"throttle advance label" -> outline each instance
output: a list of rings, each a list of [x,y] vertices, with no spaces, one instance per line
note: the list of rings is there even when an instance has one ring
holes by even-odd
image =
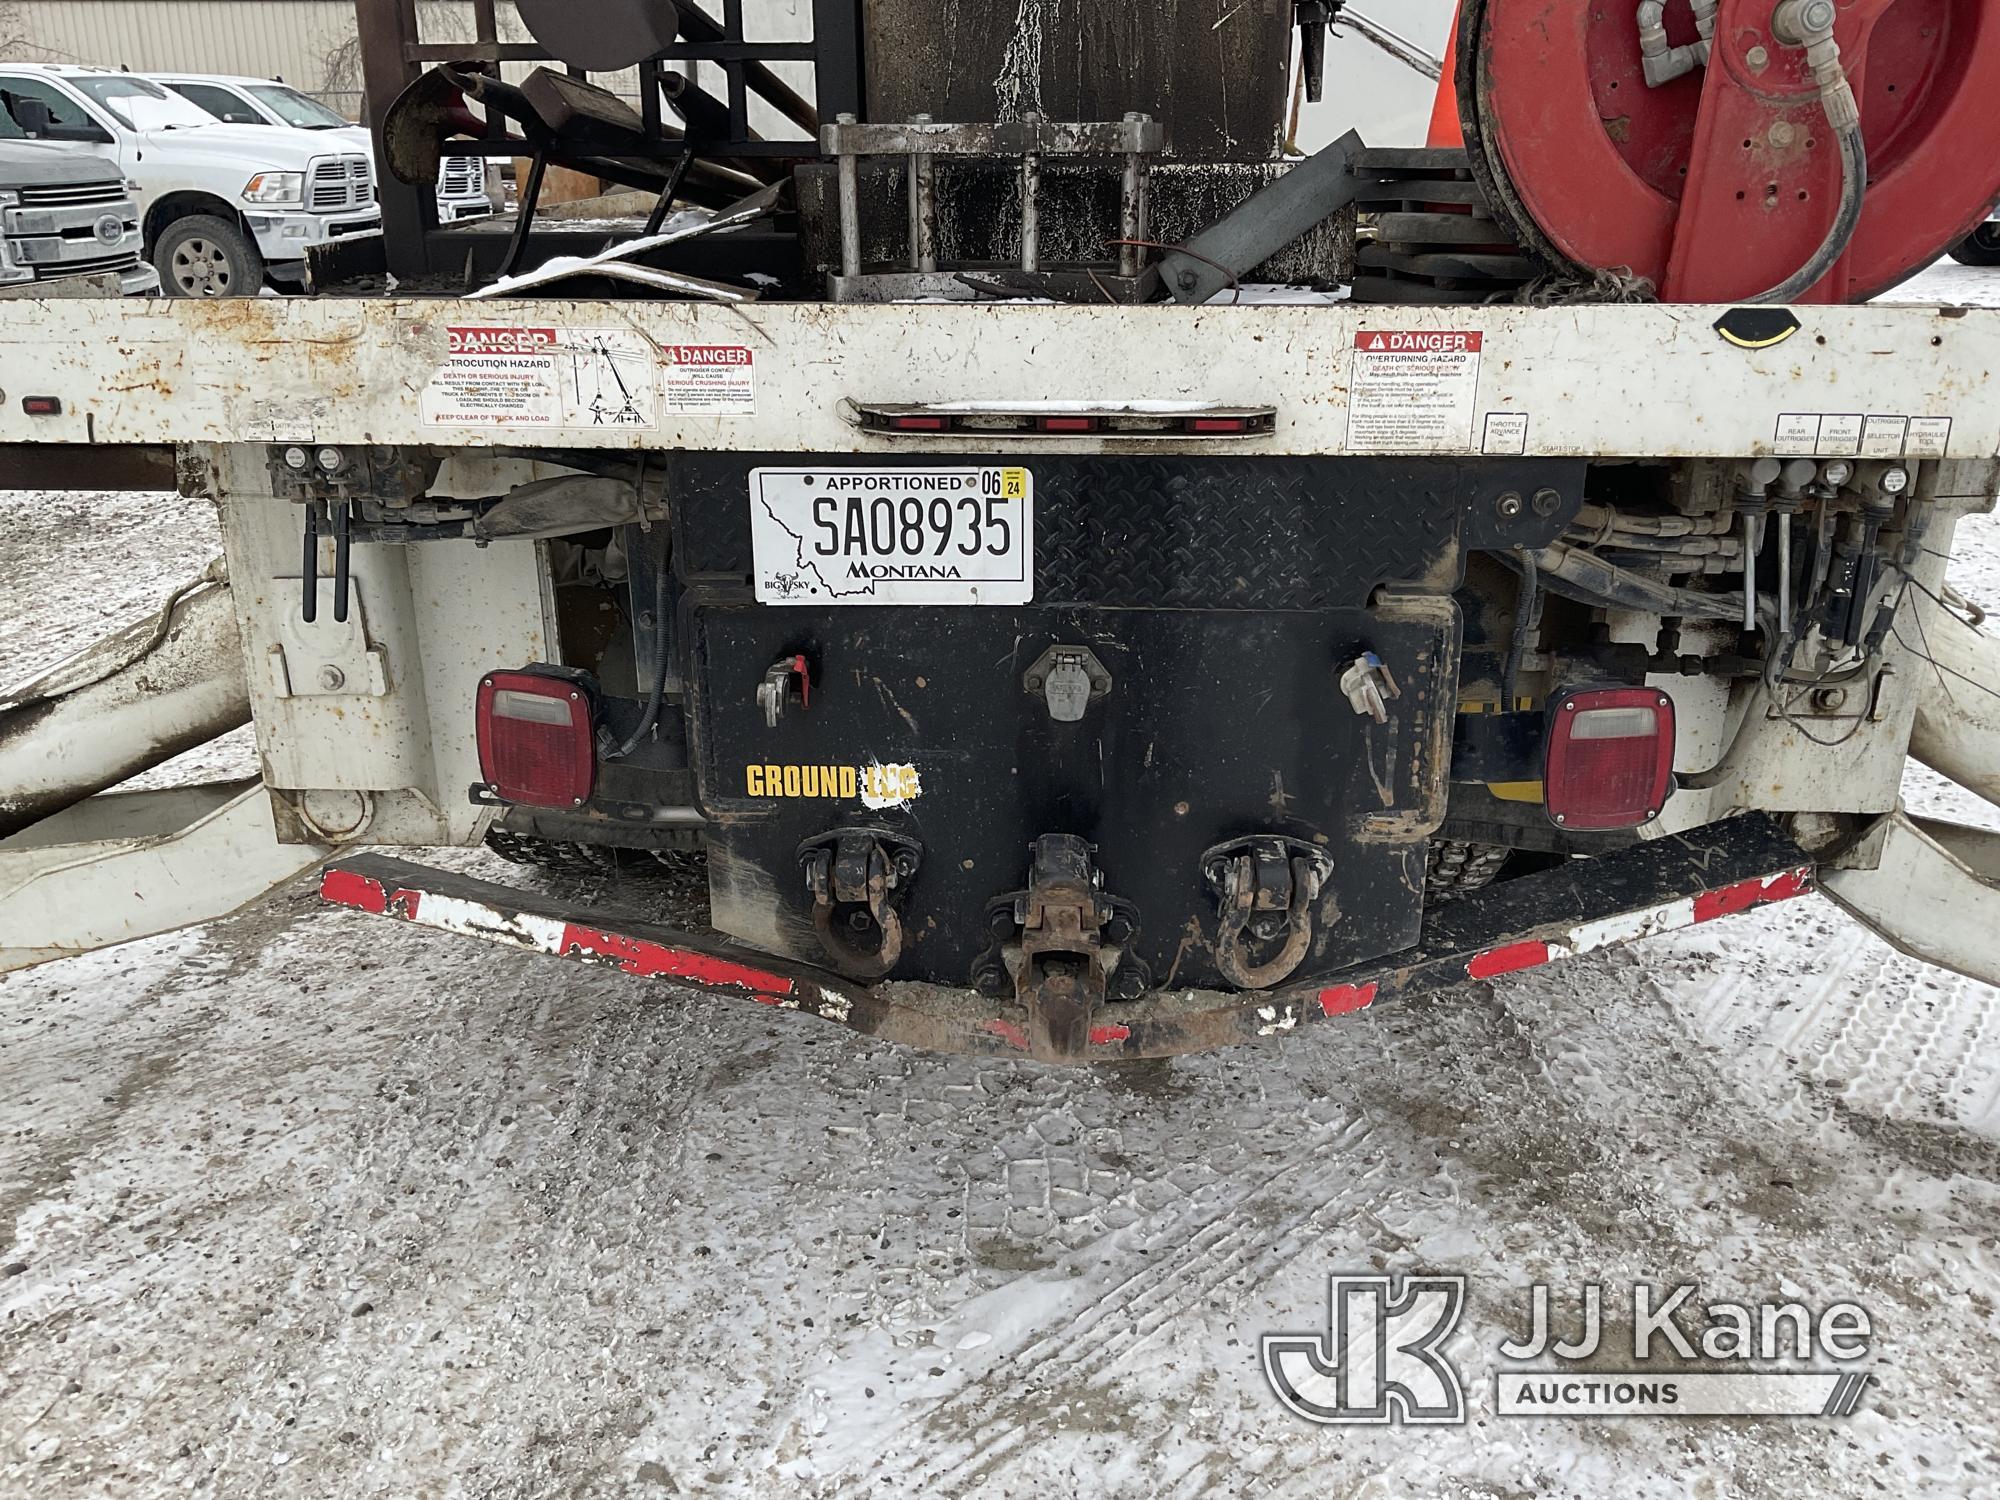
[[[658,358],[649,343],[631,329],[567,328],[503,325],[448,326],[447,358],[427,383],[420,397],[420,418],[427,426],[509,428],[657,427],[658,397],[655,374]]]
[[[1365,330],[1358,333],[1350,375],[1347,446],[1351,452],[1396,453],[1462,452],[1471,450],[1483,341],[1482,331]]]

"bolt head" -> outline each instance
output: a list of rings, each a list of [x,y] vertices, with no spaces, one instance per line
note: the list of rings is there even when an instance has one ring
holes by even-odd
[[[317,675],[318,682],[322,689],[329,691],[336,691],[345,685],[346,679],[343,670],[336,665],[328,664],[321,667]]]
[[[1768,50],[1761,45],[1750,48],[1745,57],[1746,64],[1751,71],[1761,73],[1769,66],[1770,58]]]

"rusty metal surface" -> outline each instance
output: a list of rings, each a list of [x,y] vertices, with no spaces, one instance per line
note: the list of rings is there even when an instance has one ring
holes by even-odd
[[[755,410],[734,414],[658,409],[650,425],[537,427],[538,446],[883,453],[892,443],[857,428],[844,401],[1026,403],[1201,401],[1278,409],[1274,432],[1243,451],[1290,454],[1376,451],[1349,440],[1349,385],[1359,334],[1369,330],[1480,332],[1484,346],[1477,393],[1455,452],[1480,452],[1488,415],[1526,416],[1528,454],[1738,458],[1774,452],[1782,414],[1866,410],[1934,420],[1949,457],[1991,460],[2000,449],[2000,310],[1877,305],[1802,309],[1799,333],[1772,349],[1732,347],[1713,327],[1727,308],[1684,306],[1369,308],[1323,302],[1136,308],[989,305],[876,307],[789,303],[723,308],[674,303],[292,298],[0,303],[0,366],[38,371],[41,387],[64,402],[62,416],[28,417],[13,401],[0,408],[0,443],[361,442],[464,446],[521,440],[525,432],[424,422],[424,388],[445,365],[453,326],[633,330],[661,352],[690,344],[750,349],[756,361]],[[1049,438],[1036,452],[1116,452],[1114,438]],[[896,450],[963,451],[960,438],[896,440]]]

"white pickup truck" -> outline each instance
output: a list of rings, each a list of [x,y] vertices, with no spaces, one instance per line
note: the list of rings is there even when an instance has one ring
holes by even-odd
[[[351,123],[323,103],[281,82],[244,76],[149,72],[145,76],[189,100],[224,123],[283,127],[324,133],[372,156],[372,140],[366,127]],[[477,156],[446,156],[440,164],[436,196],[439,223],[448,224],[486,217],[498,212],[504,203],[497,175]]]
[[[29,136],[90,146],[136,185],[146,251],[171,296],[255,295],[267,276],[280,282],[301,282],[308,248],[342,237],[380,232],[374,173],[368,153],[297,130],[220,124],[209,113],[157,84],[123,73],[76,66],[0,63],[0,104]]]

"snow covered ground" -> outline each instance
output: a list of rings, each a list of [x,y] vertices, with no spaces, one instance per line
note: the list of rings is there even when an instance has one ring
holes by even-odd
[[[302,887],[228,922],[0,980],[0,1494],[29,1496],[776,1495],[1847,1496],[2000,1494],[2000,1440],[1990,1388],[2000,1368],[2000,993],[1901,960],[1817,899],[1355,1017],[1292,1040],[1098,1074],[914,1054],[822,1026],[324,908]],[[1525,1285],[1698,1280],[1704,1295],[1858,1301],[1875,1315],[1874,1390],[1851,1420],[1526,1421],[1492,1414],[1495,1342],[1522,1329]],[[1462,1428],[1314,1429],[1281,1414],[1257,1370],[1257,1336],[1316,1324],[1329,1272],[1427,1268],[1470,1275],[1471,1305],[1450,1350],[1467,1372],[1473,1411]],[[214,545],[200,508],[169,500],[0,495],[0,678],[14,680],[137,609]],[[2000,524],[1967,525],[1954,580],[1989,609],[2000,605]],[[1920,294],[1969,301],[1993,280],[1943,268]]]

